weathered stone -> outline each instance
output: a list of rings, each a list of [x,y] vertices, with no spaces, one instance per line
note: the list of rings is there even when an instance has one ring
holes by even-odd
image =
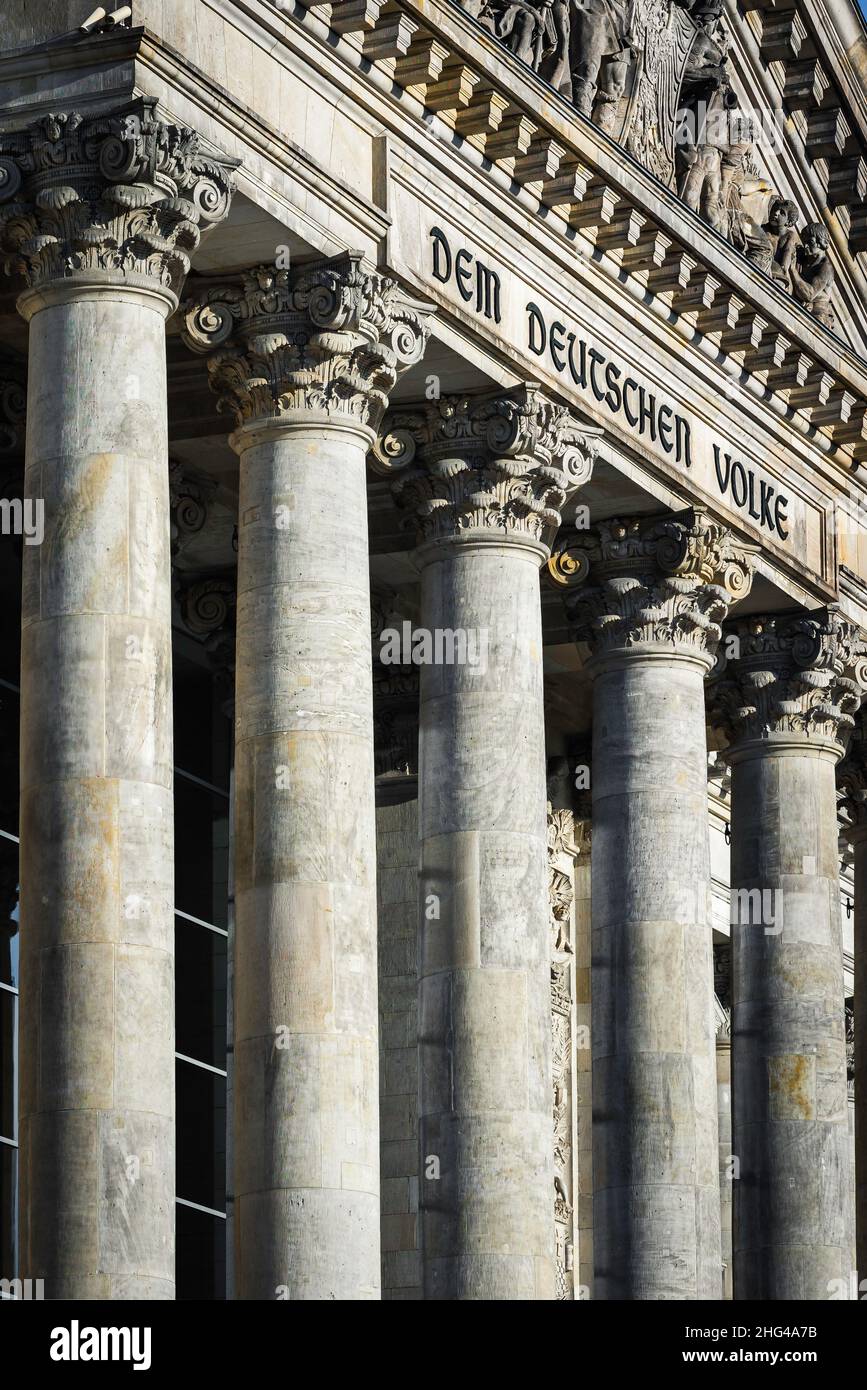
[[[721,1294],[716,1071],[713,1018],[705,727],[703,681],[715,657],[729,603],[750,591],[750,553],[699,512],[677,519],[606,523],[589,536],[579,536],[552,568],[574,580],[566,601],[578,640],[591,642],[594,701],[592,772],[592,925],[593,1174],[595,1297],[631,1299],[717,1299]]]
[[[835,771],[864,688],[863,662],[855,629],[831,610],[803,617],[743,619],[734,629],[739,659],[730,662],[715,689],[715,713],[731,739],[726,755],[732,769],[732,1000],[733,1148],[741,1166],[734,1193],[734,1298],[825,1300],[848,1288],[854,1242],[849,1146]]]
[[[237,611],[235,950],[235,1260],[237,1296],[244,1299],[378,1299],[380,1295],[379,1150],[373,736],[365,456],[393,384],[425,348],[424,307],[347,257],[290,274],[261,266],[239,284],[210,287],[203,299],[185,306],[185,337],[192,348],[208,351],[210,383],[239,426],[231,441],[240,457]]]
[[[422,539],[421,625],[427,633],[464,633],[469,660],[421,665],[419,804],[421,849],[420,916],[420,1197],[425,1298],[439,1299],[549,1299],[555,1297],[551,1153],[551,1020],[539,574],[565,498],[590,476],[595,445],[568,413],[529,387],[511,395],[439,401],[420,414],[389,418],[376,451],[382,468],[394,472],[394,495],[410,513]]]

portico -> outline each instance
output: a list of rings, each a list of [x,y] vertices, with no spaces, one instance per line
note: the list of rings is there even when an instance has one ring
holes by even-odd
[[[251,1300],[818,1300],[844,1296],[863,1261],[863,771],[860,760],[867,604],[865,288],[854,205],[832,226],[834,276],[813,274],[822,238],[806,238],[800,292],[742,178],[726,228],[641,139],[638,73],[621,72],[594,28],[568,82],[451,0],[359,7],[344,3],[213,11],[223,43],[230,34],[237,89],[145,3],[130,28],[52,41],[53,86],[27,87],[40,44],[0,51],[0,249],[12,278],[0,301],[0,450],[46,518],[42,544],[21,546],[20,821],[1,823],[21,889],[0,982],[17,1015],[18,1064],[4,1073],[2,1143],[16,1155],[20,1239],[0,1249],[55,1299],[171,1299],[188,1261],[230,1297]],[[759,148],[767,190],[793,194],[808,226],[821,211],[813,176]],[[665,0],[668,19],[693,84],[710,20]],[[730,74],[744,103],[757,25],[743,16]],[[845,1001],[854,994],[854,1092]]]

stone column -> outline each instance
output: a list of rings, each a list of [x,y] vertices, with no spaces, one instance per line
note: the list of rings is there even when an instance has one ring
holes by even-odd
[[[719,1027],[716,1036],[716,1054],[719,1137],[718,1141],[721,1226],[722,1296],[725,1301],[733,1298],[732,1237],[732,1199],[733,1175],[731,1170],[732,1150],[731,1106],[731,1047],[730,1022],[727,1018]]]
[[[731,948],[729,943],[714,945],[714,986],[716,998],[716,1057],[719,1171],[721,1228],[722,1298],[729,1302],[733,1296],[732,1223],[733,1187],[734,1182],[731,1116],[731,1015],[730,998],[731,976]]]
[[[29,325],[28,416],[25,499],[44,504],[44,543],[24,548],[21,680],[21,1274],[45,1279],[46,1298],[112,1300],[174,1297],[174,1127],[173,846],[169,517],[164,320],[173,310],[201,230],[228,210],[230,164],[204,155],[195,132],[159,120],[154,100],[143,98],[109,114],[47,114],[25,129],[0,133],[0,252],[28,284],[17,304]]]
[[[863,736],[863,721],[859,720],[846,757],[840,765],[838,776],[839,805],[854,858],[854,1017],[855,1232],[857,1282],[859,1300],[867,1290],[867,1264],[867,749]]]
[[[424,353],[426,306],[409,301],[394,282],[364,271],[356,254],[295,272],[259,266],[235,286],[214,287],[185,313],[187,342],[196,349],[213,350],[208,366],[212,386],[238,425],[231,441],[240,457],[235,770],[235,1042],[234,1075],[235,1282],[239,1299],[379,1299],[380,1253],[375,821],[366,455],[396,376]]]
[[[568,413],[530,386],[501,397],[442,399],[418,415],[393,417],[378,449],[382,467],[394,472],[397,502],[413,513],[420,534],[421,624],[413,643],[421,674],[419,781],[421,856],[420,913],[420,1168],[424,1289],[427,1299],[553,1299],[554,1281],[550,962],[547,890],[545,744],[539,575],[566,496],[590,477],[594,449]]]
[[[578,641],[590,643],[594,696],[592,775],[592,1044],[595,1297],[610,1299],[719,1299],[721,1290],[716,1067],[713,1009],[704,678],[713,663],[728,606],[751,587],[747,547],[736,548],[729,533],[696,510],[676,518],[606,522],[567,551],[571,582],[578,586],[566,601]]]
[[[726,756],[732,768],[732,841],[731,864],[733,974],[732,998],[733,1150],[741,1166],[734,1194],[734,1295],[736,1299],[813,1300],[847,1297],[853,1263],[853,1242],[835,768],[861,698],[862,676],[855,630],[834,608],[810,615],[755,617],[737,624],[731,635],[739,653],[715,688],[716,717],[730,739]]]

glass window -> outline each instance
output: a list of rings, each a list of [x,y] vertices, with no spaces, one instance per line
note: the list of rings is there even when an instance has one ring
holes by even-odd
[[[180,1121],[177,1136],[177,1175],[176,1192],[178,1197],[220,1211],[225,1211],[226,1193],[225,1169],[226,1149],[226,1077],[179,1059],[176,1065],[176,1110]]]
[[[175,906],[182,912],[223,928],[227,927],[229,830],[229,796],[214,792],[192,780],[177,766],[175,772]]]
[[[184,1055],[223,1069],[226,1064],[226,1019],[227,937],[176,915],[175,937],[176,957],[176,1051]]]
[[[17,837],[19,816],[19,717],[20,699],[17,689],[0,679],[0,830]]]
[[[17,995],[7,990],[0,989],[0,1137],[13,1141],[17,1139],[17,1090],[16,1081],[17,1059]]]
[[[176,1246],[177,1300],[195,1300],[204,1301],[225,1299],[227,1223],[225,1219],[178,1202],[176,1209]]]
[[[175,762],[189,773],[227,793],[229,789],[229,772],[231,764],[232,726],[225,709],[228,692],[216,680],[203,653],[199,661],[193,661],[182,649],[181,643],[176,642],[173,649],[173,689]]]
[[[19,916],[18,893],[18,844],[0,834],[0,984],[18,987],[19,977],[19,939],[18,930]]]
[[[0,1278],[14,1279],[18,1273],[17,1187],[18,1153],[16,1148],[0,1142]]]
[[[226,1067],[228,915],[230,828],[230,780],[232,725],[226,711],[227,689],[208,667],[208,655],[176,632],[173,657],[175,777],[175,885],[177,1153],[177,1299],[225,1299],[226,1184],[226,1077],[218,1073]]]

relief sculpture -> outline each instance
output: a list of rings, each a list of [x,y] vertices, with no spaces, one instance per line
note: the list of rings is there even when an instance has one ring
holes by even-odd
[[[835,276],[828,254],[828,233],[823,224],[809,223],[798,235],[799,208],[771,185],[758,163],[759,117],[744,108],[733,86],[729,61],[730,37],[722,18],[725,0],[457,0],[467,12],[599,128],[607,132],[760,270],[804,306],[822,325],[834,329],[836,321],[831,302]]]

